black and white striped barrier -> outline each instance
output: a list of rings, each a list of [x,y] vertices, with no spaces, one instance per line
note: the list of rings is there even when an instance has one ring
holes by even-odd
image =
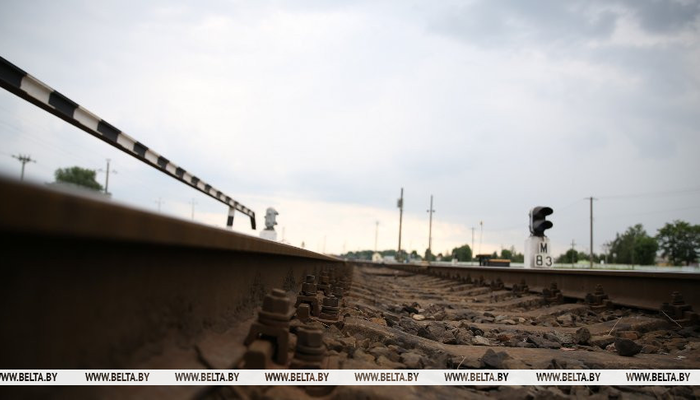
[[[0,56],[0,86],[33,104],[119,149],[155,168],[229,206],[227,226],[230,230],[233,223],[234,212],[238,211],[250,217],[252,229],[256,229],[255,213],[215,188],[175,164],[79,105]]]

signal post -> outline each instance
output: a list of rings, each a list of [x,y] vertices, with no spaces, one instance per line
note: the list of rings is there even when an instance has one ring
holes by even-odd
[[[531,233],[525,242],[524,265],[525,268],[551,268],[553,265],[553,257],[551,257],[549,239],[544,235],[545,230],[553,227],[553,223],[545,218],[553,213],[552,207],[535,207],[529,212],[530,219],[529,228]]]

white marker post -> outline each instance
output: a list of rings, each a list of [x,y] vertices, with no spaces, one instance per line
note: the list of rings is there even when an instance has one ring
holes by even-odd
[[[275,230],[274,231],[274,226],[277,225],[276,216],[280,214],[274,209],[270,207],[266,210],[265,223],[265,229],[260,232],[260,237],[267,240],[276,241],[277,239],[277,234]]]
[[[553,266],[553,259],[549,252],[549,239],[546,237],[531,236],[526,239],[525,243],[524,264],[525,268],[548,268]]]

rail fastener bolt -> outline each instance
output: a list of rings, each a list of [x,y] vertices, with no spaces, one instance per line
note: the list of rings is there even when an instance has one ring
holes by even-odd
[[[331,294],[331,285],[329,279],[329,277],[326,272],[322,272],[320,276],[319,277],[319,282],[317,285],[317,289],[322,292],[327,296]]]
[[[244,358],[245,368],[258,369],[266,367],[261,359],[270,359],[279,365],[286,365],[288,357],[289,337],[289,323],[294,311],[290,307],[290,302],[283,290],[274,288],[271,293],[265,296],[262,307],[258,313],[258,320],[253,323],[244,344],[249,347]],[[269,342],[269,346],[264,343],[259,342]]]
[[[589,305],[592,310],[597,311],[613,307],[612,301],[609,300],[609,296],[605,293],[601,284],[597,284],[595,288],[594,293],[588,293],[585,298],[585,303]]]
[[[320,317],[321,320],[334,322],[338,320],[340,307],[339,306],[339,299],[332,295],[324,298],[321,312]]]
[[[297,307],[296,318],[303,322],[307,322],[310,321],[310,313],[311,309],[308,303],[302,303]]]
[[[326,354],[326,348],[323,339],[323,330],[316,328],[304,327],[300,327],[297,333],[297,340],[293,357],[290,363],[290,369],[314,369],[331,368],[334,366],[329,365],[329,360]],[[309,396],[324,396],[329,394],[334,390],[335,386],[308,386],[303,388]]]
[[[692,306],[684,301],[682,294],[675,290],[671,295],[672,299],[671,303],[663,303],[660,309],[662,313],[679,325],[684,326],[700,324],[700,316],[692,310]]]
[[[315,282],[315,276],[311,275],[307,275],[305,281],[302,285],[302,288],[298,296],[295,304],[295,308],[297,308],[302,304],[308,304],[311,309],[311,315],[315,317],[319,317],[320,313],[320,307],[319,300],[317,296],[317,286]]]
[[[559,304],[563,302],[563,293],[559,290],[556,282],[552,282],[549,288],[545,288],[542,293],[546,304]]]
[[[521,280],[520,284],[514,284],[512,289],[514,294],[518,297],[521,297],[529,293],[529,288],[525,281],[525,279],[521,279]]]
[[[500,277],[495,280],[496,281],[492,281],[490,287],[492,291],[497,291],[504,290],[504,284]]]

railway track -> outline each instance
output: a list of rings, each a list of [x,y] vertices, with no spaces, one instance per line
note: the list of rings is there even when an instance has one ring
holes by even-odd
[[[4,262],[11,266],[3,278],[0,340],[7,345],[0,355],[1,368],[254,369],[449,369],[454,370],[511,369],[700,369],[700,333],[697,326],[698,274],[633,273],[434,267],[353,263],[264,240],[11,181],[0,181],[4,204],[0,209],[0,244]],[[8,389],[10,397],[101,398],[397,398],[565,398],[693,398],[700,394],[694,387],[494,386],[477,387],[353,386],[315,388],[293,387],[186,386],[170,387],[53,387]]]

